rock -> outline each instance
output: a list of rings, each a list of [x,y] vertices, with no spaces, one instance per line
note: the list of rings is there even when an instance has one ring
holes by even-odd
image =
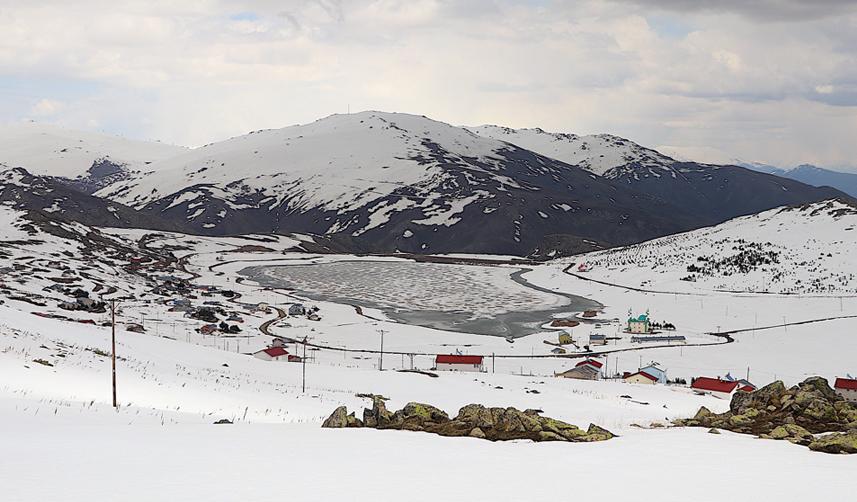
[[[601,427],[591,423],[587,430],[586,435],[581,439],[587,442],[602,441],[611,439],[616,436],[609,431]]]
[[[808,445],[811,450],[829,453],[836,453],[857,454],[857,432],[852,431],[845,433],[836,433],[827,435],[813,441]]]
[[[708,433],[713,434],[719,435],[721,434],[720,430],[715,428],[712,428],[708,430]]]
[[[340,406],[334,410],[334,412],[323,422],[322,427],[325,428],[347,428],[362,427],[363,423],[355,417],[354,413],[348,414],[346,406]]]
[[[471,437],[484,439],[487,437],[484,433],[480,428],[476,427],[468,434]]]
[[[402,409],[392,413],[387,410],[383,399],[373,398],[373,409],[364,409],[362,422],[347,412],[346,407],[338,407],[324,423],[322,427],[358,427],[362,426],[384,429],[422,431],[450,437],[467,436],[495,441],[521,439],[529,439],[535,441],[559,441],[582,442],[601,441],[613,438],[613,434],[607,430],[592,424],[586,432],[576,426],[551,418],[541,416],[541,410],[530,409],[522,411],[512,407],[506,408],[489,408],[476,404],[467,405],[461,408],[455,418],[450,419],[445,412],[435,407],[424,403],[410,402]]]
[[[751,393],[740,392],[733,395],[728,413],[714,414],[703,408],[691,419],[674,420],[675,425],[709,427],[756,435],[765,438],[784,440],[803,445],[817,443],[812,434],[854,431],[852,424],[857,424],[857,405],[844,401],[828,384],[826,379],[819,377],[811,377],[788,389],[779,380]],[[847,437],[834,446],[817,445],[817,448],[837,449],[841,443],[847,444]]]
[[[227,419],[221,419],[213,423],[216,424],[233,424],[233,422],[231,420]]]
[[[776,440],[787,440],[793,443],[807,446],[813,441],[813,435],[801,426],[792,424],[787,424],[774,428],[768,436],[769,438]]]

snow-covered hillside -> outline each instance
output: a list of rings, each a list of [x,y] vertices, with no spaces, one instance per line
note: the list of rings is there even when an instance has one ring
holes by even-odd
[[[448,153],[451,162],[473,159],[486,163],[485,169],[497,169],[502,158],[496,154],[507,146],[443,123],[412,115],[380,112],[365,112],[349,115],[334,115],[309,124],[256,132],[205,146],[154,164],[150,168],[158,171],[158,176],[150,176],[131,181],[121,188],[110,190],[110,195],[117,200],[138,207],[196,184],[214,184],[224,188],[223,197],[235,197],[260,189],[271,196],[264,205],[274,208],[290,198],[295,209],[319,207],[333,209],[354,208],[393,192],[397,188],[407,185],[425,189],[424,196],[449,179],[439,167],[435,155],[440,150]],[[403,200],[400,209],[421,204],[429,207],[431,201]],[[512,187],[519,186],[511,179],[502,179]],[[437,217],[438,221],[448,222],[448,218]]]
[[[676,161],[672,158],[623,138],[608,134],[603,134],[579,136],[575,134],[547,132],[539,128],[514,129],[495,125],[485,125],[467,128],[479,135],[511,143],[543,155],[560,160],[569,164],[579,166],[598,175],[613,179],[624,173],[635,172],[639,176],[658,176],[673,172],[671,167]]]
[[[857,247],[857,206],[837,199],[795,207],[779,208],[746,217],[737,218],[716,226],[661,238],[635,245],[577,256],[567,262],[586,263],[584,276],[637,288],[684,291],[701,289],[751,292],[849,294],[857,293],[857,268],[854,260]]]
[[[51,125],[32,122],[21,122],[12,124],[0,125],[0,163],[10,167],[22,167],[34,174],[40,175],[73,178],[84,175],[97,161],[106,160],[130,170],[141,169],[156,161],[162,160],[184,152],[187,148],[156,142],[137,141],[109,135],[66,129]]]

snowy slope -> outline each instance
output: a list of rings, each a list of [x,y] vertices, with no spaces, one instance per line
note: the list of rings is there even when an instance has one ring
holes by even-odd
[[[155,142],[137,141],[103,134],[66,129],[52,125],[30,122],[0,125],[0,164],[4,164],[8,167],[23,167],[33,174],[71,178],[85,175],[86,171],[97,161],[106,159],[117,165],[125,166],[130,170],[141,169],[153,162],[183,153],[187,148]]]
[[[853,255],[857,247],[857,206],[850,202],[831,200],[797,207],[780,208],[745,217],[737,218],[716,226],[657,239],[632,246],[577,256],[573,261],[587,263],[600,280],[632,286],[656,289],[683,290],[714,289],[751,292],[857,294],[857,269]]]
[[[661,175],[665,172],[671,172],[670,166],[677,161],[658,152],[617,136],[606,134],[588,135],[580,136],[575,134],[547,132],[539,128],[514,129],[495,125],[484,125],[476,127],[467,127],[470,131],[483,136],[511,143],[549,157],[557,159],[572,165],[576,165],[601,176],[615,178],[627,170],[632,169],[639,173],[645,172],[657,176]]]

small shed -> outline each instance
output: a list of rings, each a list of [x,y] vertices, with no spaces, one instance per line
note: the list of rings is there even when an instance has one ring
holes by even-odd
[[[577,363],[574,368],[568,370],[558,374],[555,376],[566,378],[589,380],[598,380],[601,376],[601,370],[604,364],[594,359],[587,359]]]
[[[657,382],[657,378],[654,376],[644,372],[638,370],[638,372],[627,375],[623,377],[623,381],[626,383],[636,384],[653,385]]]
[[[463,355],[454,354],[450,355],[436,355],[435,368],[438,370],[464,371],[471,372],[479,372],[483,371],[483,356],[479,355]]]
[[[709,394],[723,398],[730,397],[739,387],[739,382],[735,381],[725,380],[719,378],[699,377],[692,380],[691,389],[698,394]]]
[[[837,378],[835,381],[834,388],[836,392],[846,400],[853,403],[857,403],[857,379],[847,378]]]

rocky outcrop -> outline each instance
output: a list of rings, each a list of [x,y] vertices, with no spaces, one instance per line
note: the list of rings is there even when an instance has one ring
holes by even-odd
[[[810,447],[818,451],[853,453],[849,448],[854,446],[854,441],[857,436],[857,406],[842,399],[829,385],[826,379],[819,377],[812,377],[788,389],[780,380],[751,393],[739,392],[732,397],[729,411],[717,415],[703,406],[693,418],[674,421],[679,426],[695,426],[728,430],[740,433],[753,434],[762,438],[784,440]],[[851,433],[816,438],[815,434],[847,431]]]
[[[329,428],[339,428],[362,427],[363,423],[353,415],[354,413],[348,414],[346,406],[340,406],[323,422],[322,427]]]
[[[321,427],[347,427],[362,426],[383,429],[422,431],[450,437],[472,437],[496,441],[522,439],[537,441],[592,442],[611,439],[615,435],[592,423],[586,431],[574,425],[543,416],[539,410],[529,410],[521,411],[514,408],[485,407],[477,404],[472,404],[462,407],[456,417],[450,418],[444,411],[427,404],[411,402],[401,409],[392,413],[387,409],[383,398],[374,395],[371,409],[364,409],[362,422],[354,418],[360,425],[349,425],[349,417],[353,417],[353,413],[349,415],[345,407],[338,407]]]

